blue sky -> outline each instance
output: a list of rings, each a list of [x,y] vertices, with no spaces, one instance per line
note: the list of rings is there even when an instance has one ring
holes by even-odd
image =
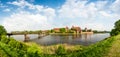
[[[119,20],[120,16],[120,11],[119,13],[120,7],[120,0],[0,0],[0,24],[4,26],[7,30],[8,32],[16,30],[41,30],[51,29],[55,27],[64,27],[68,26],[69,28],[74,25],[74,26],[78,26],[82,28],[83,30],[86,27],[90,29],[97,30],[106,30],[110,31],[114,26],[114,22],[118,20]]]

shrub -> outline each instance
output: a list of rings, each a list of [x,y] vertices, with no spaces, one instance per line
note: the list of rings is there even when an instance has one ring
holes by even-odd
[[[33,43],[31,47],[30,45],[29,48],[27,50],[27,56],[30,57],[40,57],[41,52],[42,53],[41,49],[37,44]]]
[[[11,40],[9,39],[4,35],[2,35],[1,40],[1,42],[8,44],[8,42]]]
[[[61,55],[65,55],[66,54],[66,50],[64,46],[60,45],[60,47],[59,45],[56,51],[55,50],[56,54]]]
[[[120,34],[120,20],[119,20],[117,21],[116,21],[114,25],[114,29],[111,30],[110,35],[113,36]]]

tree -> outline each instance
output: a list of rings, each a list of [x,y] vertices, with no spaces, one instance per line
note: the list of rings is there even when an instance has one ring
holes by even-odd
[[[114,25],[115,29],[120,30],[120,20],[119,20],[115,22],[115,27]]]
[[[5,26],[0,25],[0,34],[2,35],[7,33],[5,28],[3,27]]]
[[[111,30],[110,34],[111,36],[118,35],[120,32],[120,20],[116,21],[115,24],[114,29]]]
[[[50,33],[53,33],[54,31],[55,30],[50,30]]]
[[[62,33],[66,32],[66,29],[64,28],[60,28],[60,32],[62,32]]]

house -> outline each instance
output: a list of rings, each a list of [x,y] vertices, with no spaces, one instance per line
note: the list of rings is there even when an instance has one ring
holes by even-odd
[[[66,30],[67,33],[69,31],[69,29],[66,25],[65,31]]]
[[[80,27],[78,27],[72,26],[71,30],[73,30],[77,33],[81,33],[81,31],[82,31]]]
[[[54,32],[60,32],[60,28],[54,28],[54,30],[53,28]]]

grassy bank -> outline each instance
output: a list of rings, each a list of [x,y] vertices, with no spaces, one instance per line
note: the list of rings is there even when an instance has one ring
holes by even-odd
[[[108,53],[105,57],[120,57],[120,35],[119,35],[114,39],[116,39],[113,43],[111,47],[110,48],[110,49]]]
[[[36,44],[32,42],[26,42],[28,43],[24,43],[29,46],[36,45],[41,48],[43,54],[56,54],[57,49],[61,46],[65,49],[67,53],[69,53],[79,50],[81,50],[85,47],[81,45],[74,45],[64,44],[60,44],[47,46],[41,46]]]
[[[19,42],[11,38],[6,38],[8,37],[2,36],[0,39],[0,57],[22,57],[20,56],[25,57],[100,57],[109,56],[108,53],[110,53],[111,47],[115,48],[114,47],[113,44],[117,44],[115,42],[119,39],[120,35],[116,36],[110,37],[106,39],[96,43],[96,44],[91,45],[87,47],[82,46],[78,45],[73,46],[73,45],[62,44],[49,46],[40,46],[34,43],[25,43]]]

